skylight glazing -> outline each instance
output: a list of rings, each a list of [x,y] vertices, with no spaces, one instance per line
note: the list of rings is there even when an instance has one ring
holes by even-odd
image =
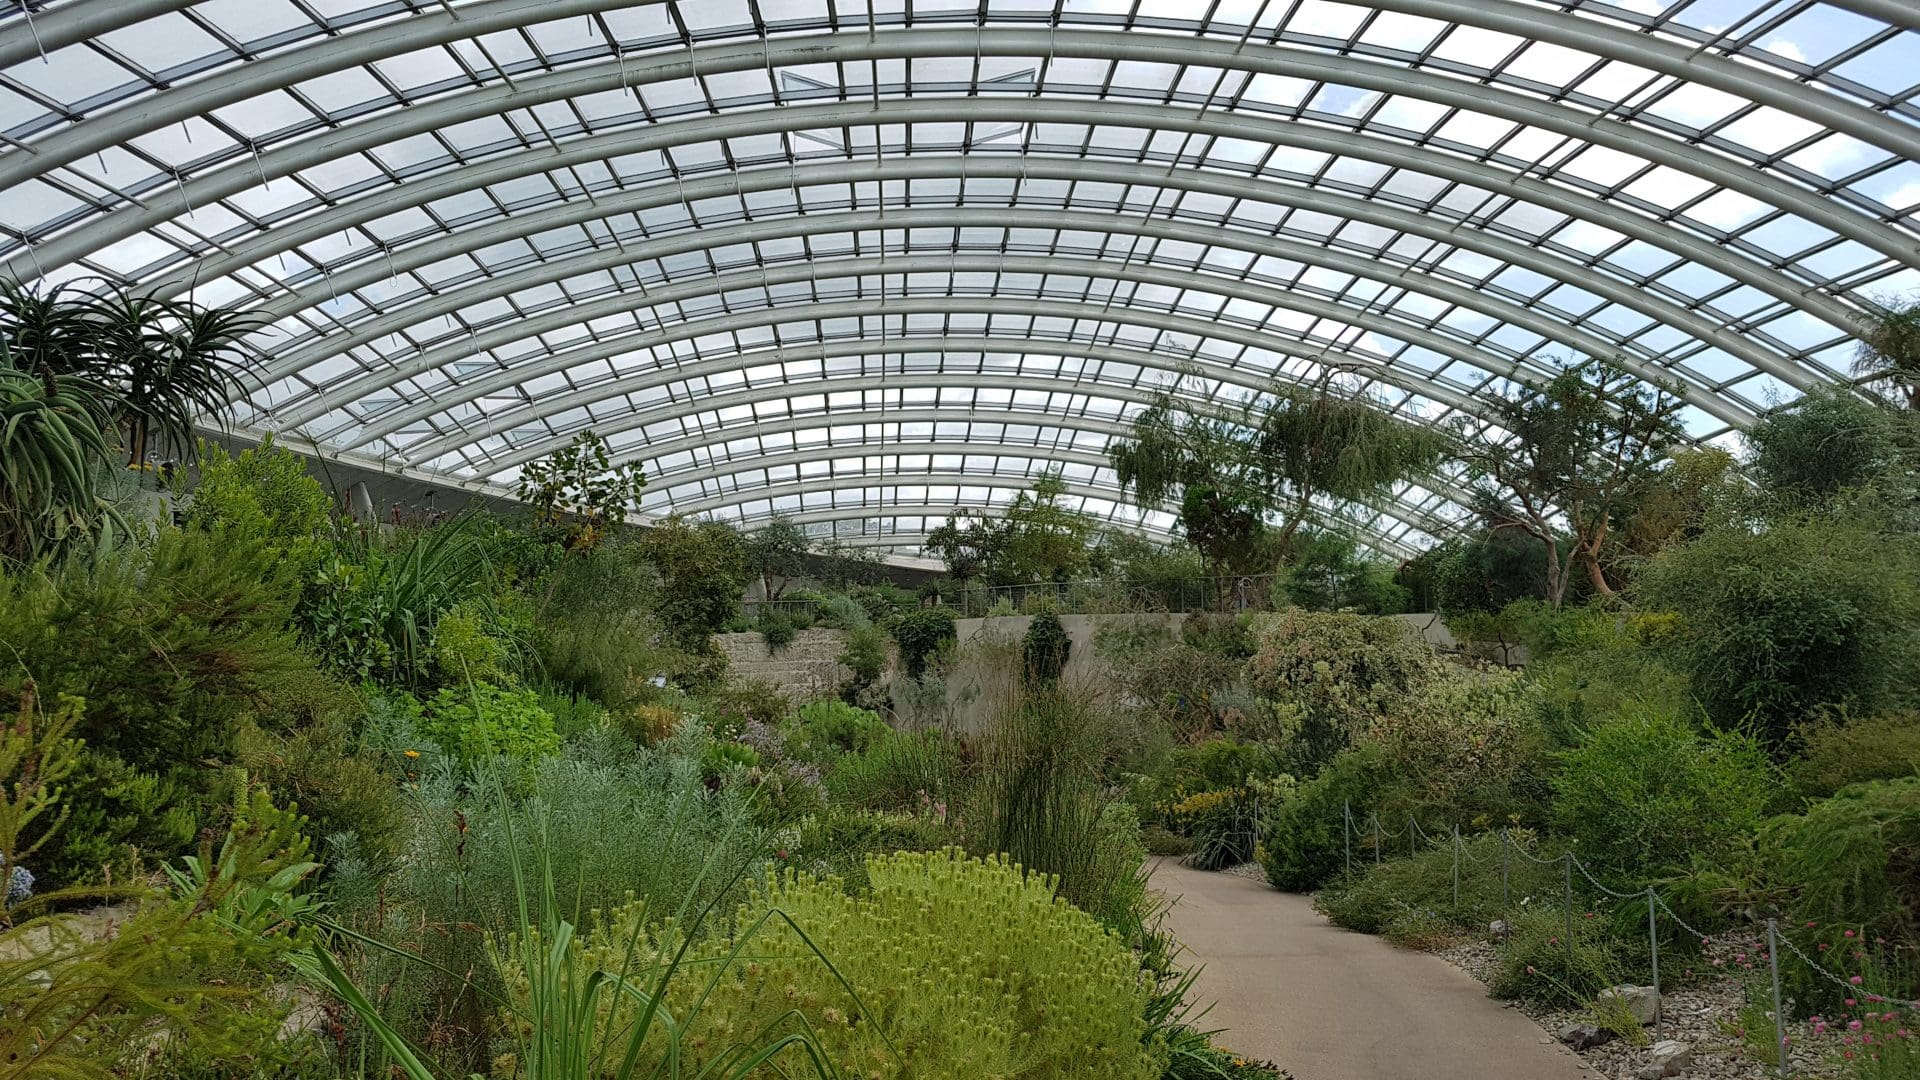
[[[1487,396],[1579,357],[1608,356],[1684,387],[1690,438],[1721,441],[1770,405],[1847,371],[1850,321],[1865,299],[1920,287],[1920,7],[1907,0],[1377,0],[1363,5],[1314,0],[929,0],[30,0],[0,18],[0,262],[15,279],[109,278],[271,311],[275,323],[255,339],[264,381],[239,421],[351,458],[470,486],[509,488],[519,468],[590,426],[650,473],[647,507],[753,520],[784,512],[851,542],[907,550],[957,506],[1000,507],[1044,469],[1064,472],[1073,502],[1124,527],[1164,533],[1170,518],[1129,504],[1105,463],[1105,444],[1164,386],[1203,409],[1271,380],[1320,377],[1430,423],[1484,415]],[[1331,508],[1354,533],[1388,553],[1425,544],[1462,516],[1460,479],[1444,472],[1380,505]]]

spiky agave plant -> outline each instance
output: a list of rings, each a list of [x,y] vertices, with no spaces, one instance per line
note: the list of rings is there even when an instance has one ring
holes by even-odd
[[[97,486],[99,471],[111,453],[103,425],[104,391],[84,379],[49,375],[42,378],[13,366],[0,348],[0,557],[22,562],[58,554],[72,544],[91,539],[117,518]]]

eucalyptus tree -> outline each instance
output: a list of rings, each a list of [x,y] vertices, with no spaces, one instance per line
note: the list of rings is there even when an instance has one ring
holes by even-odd
[[[1674,384],[1651,383],[1607,360],[1589,360],[1566,368],[1543,386],[1523,386],[1492,400],[1491,428],[1476,437],[1462,429],[1462,455],[1476,481],[1476,507],[1494,529],[1516,529],[1541,544],[1546,556],[1546,598],[1555,609],[1563,603],[1572,571],[1581,567],[1597,594],[1612,597],[1617,591],[1607,578],[1602,559],[1623,506],[1660,467],[1681,434],[1677,417],[1683,403]]]
[[[1287,552],[1302,525],[1319,524],[1319,501],[1346,502],[1384,492],[1394,484],[1431,469],[1453,442],[1446,432],[1399,418],[1373,398],[1335,393],[1328,376],[1310,385],[1276,383],[1263,393],[1212,411],[1200,411],[1165,391],[1136,418],[1129,438],[1115,441],[1108,454],[1121,483],[1148,504],[1177,503],[1182,530],[1217,573],[1243,569],[1263,551]]]
[[[764,595],[770,600],[778,600],[792,581],[805,573],[812,543],[802,527],[785,516],[775,516],[764,525],[746,534],[745,540],[748,562],[753,574],[760,579]]]

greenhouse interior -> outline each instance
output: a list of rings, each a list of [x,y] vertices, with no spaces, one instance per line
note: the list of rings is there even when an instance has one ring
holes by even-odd
[[[0,9],[0,1080],[1575,1080],[1920,1079],[1920,0],[7,0]]]

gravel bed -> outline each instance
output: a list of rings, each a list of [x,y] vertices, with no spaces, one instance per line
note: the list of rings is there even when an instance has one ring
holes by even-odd
[[[1264,868],[1258,862],[1249,862],[1225,868],[1219,872],[1230,875],[1247,878],[1263,882],[1267,880]]]
[[[1777,1076],[1773,1064],[1758,1059],[1738,1038],[1739,1019],[1746,995],[1738,978],[1717,974],[1704,978],[1683,980],[1687,985],[1669,988],[1663,999],[1663,1037],[1691,1044],[1694,1064],[1681,1075],[1722,1080],[1760,1080]],[[1640,1069],[1648,1064],[1653,1032],[1649,1027],[1647,1045],[1637,1047],[1621,1038],[1578,1052],[1584,1064],[1609,1080],[1636,1080]],[[1436,954],[1485,983],[1497,965],[1495,946],[1484,940],[1468,940],[1435,950]],[[1794,1046],[1790,1058],[1791,1076],[1805,1080],[1827,1080],[1834,1075],[1822,1062],[1823,1053],[1810,1045],[1814,1040],[1806,1024],[1795,1023],[1791,1032]],[[1592,1023],[1592,1016],[1583,1009],[1553,1008],[1530,1002],[1508,1002],[1506,1007],[1518,1009],[1537,1021],[1550,1037],[1570,1024]],[[1718,972],[1733,968],[1740,954],[1760,955],[1765,946],[1758,940],[1715,940],[1698,963]],[[1702,967],[1686,969],[1698,975]]]

